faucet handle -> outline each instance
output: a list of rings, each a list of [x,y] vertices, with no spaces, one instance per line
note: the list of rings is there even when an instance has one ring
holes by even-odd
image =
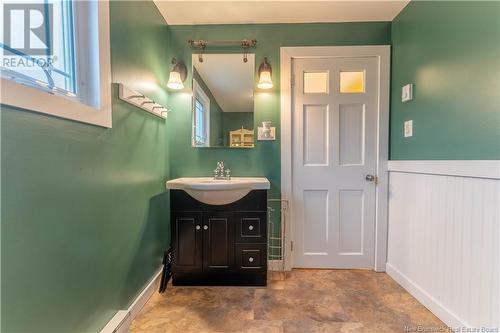
[[[225,171],[226,175],[226,178],[229,179],[231,178],[231,170],[230,169],[226,169]]]

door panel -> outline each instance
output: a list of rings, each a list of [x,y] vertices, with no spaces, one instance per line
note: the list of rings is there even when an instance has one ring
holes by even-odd
[[[292,120],[292,191],[294,226],[294,266],[299,267],[340,268],[373,268],[374,253],[375,183],[364,180],[367,174],[376,174],[378,95],[378,57],[334,57],[326,58],[292,59],[292,77],[294,78]]]
[[[310,166],[319,165],[328,165],[328,145],[329,141],[328,134],[328,105],[304,105],[303,120],[303,129],[304,165]]]
[[[363,104],[344,104],[339,106],[339,163],[341,166],[354,165],[364,165],[364,149],[365,107]]]
[[[363,191],[357,190],[341,190],[339,193],[339,253],[344,254],[354,253],[357,254],[362,254],[363,250],[363,195],[364,195]]]
[[[230,270],[234,264],[234,235],[233,224],[231,221],[232,213],[222,212],[216,213],[205,213],[203,221],[203,243],[204,247],[203,256],[203,266],[204,271],[215,271]]]
[[[173,230],[175,237],[173,237],[173,247],[174,251],[173,262],[176,271],[191,272],[201,272],[202,268],[202,234],[201,230],[202,218],[201,213],[195,213],[183,212],[183,213],[174,213]]]
[[[324,190],[306,190],[303,192],[304,204],[304,219],[303,242],[303,251],[305,256],[309,256],[328,255],[329,252],[328,243],[328,191]]]

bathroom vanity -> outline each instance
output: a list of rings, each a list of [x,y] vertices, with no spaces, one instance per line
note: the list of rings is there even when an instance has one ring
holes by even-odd
[[[240,177],[219,180],[211,178],[201,177],[199,178],[179,178],[167,182],[167,188],[170,189],[171,229],[173,255],[172,259],[173,285],[230,285],[265,286],[267,278],[267,190],[270,186],[269,181],[265,178]]]

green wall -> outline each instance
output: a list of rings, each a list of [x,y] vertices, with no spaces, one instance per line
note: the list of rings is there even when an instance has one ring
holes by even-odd
[[[279,54],[281,46],[330,45],[371,45],[390,44],[390,22],[371,23],[300,24],[215,25],[181,26],[170,26],[171,37],[179,58],[186,62],[187,67],[191,69],[191,55],[193,51],[187,44],[188,39],[249,39],[254,38],[258,39],[257,48],[250,50],[256,54],[256,83],[258,79],[257,68],[266,55],[273,69],[274,89],[267,91],[256,91],[254,106],[254,128],[263,121],[271,120],[277,128],[278,137],[276,141],[257,141],[255,149],[205,148],[192,148],[190,142],[191,115],[190,108],[190,77],[186,80],[188,88],[185,93],[171,94],[169,102],[173,110],[169,117],[167,127],[176,134],[169,137],[171,157],[170,168],[172,178],[187,176],[206,176],[211,174],[218,160],[223,160],[235,176],[266,176],[271,182],[270,198],[280,198],[280,147],[279,128],[280,118],[279,75]],[[207,48],[206,52],[219,53],[240,53],[240,48]]]
[[[483,2],[411,1],[392,23],[392,79],[390,159],[404,160],[411,159],[419,160],[448,159],[456,160],[465,159],[500,159],[500,2]],[[401,103],[401,87],[408,83],[414,83],[414,100],[407,103]],[[413,119],[413,137],[403,138],[403,121]]]
[[[119,309],[126,308],[161,264],[162,252],[169,244],[168,209],[168,198],[164,191],[164,182],[169,173],[166,124],[159,119],[118,100],[114,86],[113,111],[113,129],[107,129],[2,106],[1,119],[1,183],[2,187],[1,246],[2,332],[98,332]],[[133,86],[163,103],[167,103],[167,93],[158,87],[165,85],[170,64],[169,40],[164,21],[152,2],[111,2],[111,39],[113,80]]]

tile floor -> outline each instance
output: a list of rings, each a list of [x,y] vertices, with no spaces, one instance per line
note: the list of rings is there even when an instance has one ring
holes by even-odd
[[[362,270],[294,270],[283,277],[283,273],[271,273],[267,288],[233,287],[169,287],[164,294],[155,294],[148,302],[133,322],[131,329],[131,333],[178,333],[247,332],[264,333],[347,332],[359,332],[382,333],[405,332],[405,327],[444,327],[443,323],[402,288],[386,274]]]

